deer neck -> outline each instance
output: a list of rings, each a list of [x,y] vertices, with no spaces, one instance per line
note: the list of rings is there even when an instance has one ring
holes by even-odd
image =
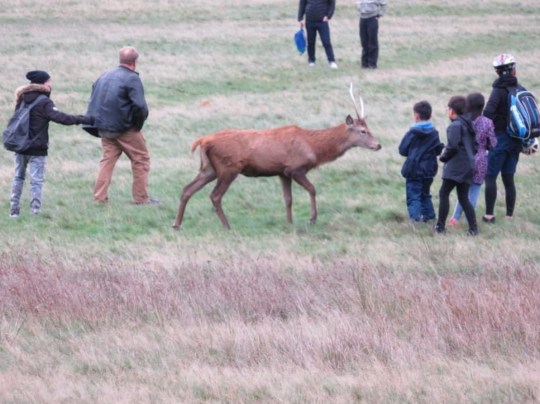
[[[312,146],[317,156],[320,163],[323,163],[332,161],[344,154],[347,150],[354,146],[355,146],[354,141],[349,134],[346,123],[336,127],[314,131],[313,136],[313,142]]]

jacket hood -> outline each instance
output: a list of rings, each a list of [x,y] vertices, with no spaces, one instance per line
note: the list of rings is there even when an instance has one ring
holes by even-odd
[[[17,105],[23,100],[28,103],[33,101],[41,94],[48,96],[51,94],[49,88],[41,84],[36,84],[32,83],[18,87],[15,92],[16,102]]]
[[[415,133],[417,135],[421,136],[425,136],[429,135],[433,132],[435,128],[432,122],[430,121],[427,121],[423,122],[419,122],[415,124],[410,127],[411,132]]]
[[[473,123],[470,118],[469,114],[464,114],[466,115],[459,115],[457,119],[461,121],[464,126],[468,129],[470,133],[475,133]]]
[[[516,77],[515,76],[507,75],[502,75],[493,82],[492,87],[497,88],[501,88],[514,87],[518,85],[518,81]]]

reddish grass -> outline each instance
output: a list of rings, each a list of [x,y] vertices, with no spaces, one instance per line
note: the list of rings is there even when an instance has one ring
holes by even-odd
[[[439,354],[450,358],[495,356],[538,358],[540,342],[540,277],[533,266],[516,269],[489,269],[473,274],[435,276],[422,273],[409,274],[369,268],[364,263],[348,260],[333,263],[332,267],[319,262],[298,271],[276,269],[270,261],[249,261],[242,265],[224,262],[202,266],[195,263],[183,265],[172,271],[120,266],[99,266],[75,269],[62,262],[45,263],[38,260],[31,261],[18,257],[0,262],[0,310],[5,320],[15,322],[22,318],[47,325],[62,326],[80,322],[96,327],[132,322],[162,325],[169,321],[176,321],[191,327],[206,324],[205,328],[228,323],[240,323],[249,326],[270,323],[291,331],[290,335],[277,338],[264,349],[280,349],[290,362],[303,365],[313,354],[332,368],[344,370],[366,359],[392,363]],[[325,329],[325,335],[308,335],[301,325],[308,323]],[[264,356],[260,347],[253,350],[253,356]]]

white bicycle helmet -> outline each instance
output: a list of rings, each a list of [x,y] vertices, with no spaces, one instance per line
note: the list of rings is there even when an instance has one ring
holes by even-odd
[[[516,62],[516,60],[513,55],[512,55],[508,53],[504,53],[495,57],[493,61],[493,67],[497,70],[507,70],[511,69],[515,66]]]

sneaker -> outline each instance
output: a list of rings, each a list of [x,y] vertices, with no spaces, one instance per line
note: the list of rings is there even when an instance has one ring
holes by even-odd
[[[11,208],[10,213],[10,217],[13,218],[18,218],[20,213],[20,208]]]
[[[329,66],[330,66],[331,69],[338,69],[338,65],[334,62],[330,62]]]
[[[41,211],[40,208],[32,208],[32,210],[31,210],[33,215],[39,215]]]
[[[493,224],[495,223],[495,216],[487,217],[485,214],[482,218],[483,222]]]
[[[309,62],[308,66],[311,67],[315,67],[315,65],[316,67],[315,62]]]
[[[458,220],[453,217],[449,220],[449,221],[448,225],[452,227],[458,226],[460,224],[459,220]]]
[[[479,230],[469,229],[466,234],[468,235],[466,236],[473,236],[473,237],[478,235],[479,234]]]
[[[433,228],[436,233],[440,234],[444,234],[446,231],[444,227],[440,224],[438,223],[436,224],[435,224]]]
[[[158,198],[150,197],[149,198],[146,202],[136,203],[134,204],[139,205],[160,205],[160,201]]]

